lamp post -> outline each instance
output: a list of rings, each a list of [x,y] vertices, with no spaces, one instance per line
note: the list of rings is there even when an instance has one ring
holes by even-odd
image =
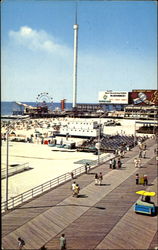
[[[101,126],[101,124],[99,124],[98,131],[98,166],[100,162],[100,134],[101,130],[100,132]]]
[[[156,121],[157,111],[155,105],[154,108],[155,109],[154,112],[154,116],[153,129],[153,135],[155,138],[156,141]]]
[[[134,146],[136,146],[136,122],[135,120],[134,129]]]
[[[6,131],[6,144],[7,142],[6,148],[7,146],[6,151],[6,210],[8,210],[8,198],[9,194],[8,196],[9,186],[9,178],[8,180],[9,174],[9,132],[11,131],[11,127],[9,127],[9,124]],[[19,121],[19,119],[15,120],[18,121]]]
[[[9,161],[9,128],[7,128],[6,136],[7,138],[6,137],[7,141],[7,145],[6,158],[6,210],[8,210],[8,175]]]
[[[97,134],[98,140],[95,146],[97,148],[98,152],[98,166],[100,162],[100,145],[101,147],[100,141],[101,137],[100,139],[101,135],[101,124],[99,123],[97,127]]]

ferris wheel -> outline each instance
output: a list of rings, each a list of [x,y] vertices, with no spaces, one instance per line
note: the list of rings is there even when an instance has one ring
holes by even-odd
[[[39,94],[38,95],[36,99],[37,107],[48,107],[48,109],[52,109],[53,103],[53,99],[47,92],[43,92]]]

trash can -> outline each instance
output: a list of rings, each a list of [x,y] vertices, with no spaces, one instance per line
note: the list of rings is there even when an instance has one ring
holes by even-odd
[[[144,182],[144,178],[142,177],[140,177],[139,184],[142,184],[143,186]]]

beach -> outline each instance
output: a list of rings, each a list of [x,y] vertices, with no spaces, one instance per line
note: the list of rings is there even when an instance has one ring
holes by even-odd
[[[41,144],[41,138],[33,136],[34,138],[33,143],[15,142],[9,140],[9,166],[12,165],[28,163],[30,170],[19,173],[9,177],[9,198],[13,197],[28,190],[57,177],[63,174],[68,173],[82,165],[75,162],[82,160],[87,160],[94,161],[98,159],[98,156],[92,153],[78,152],[75,150],[66,150],[62,152],[60,148],[54,147],[50,147],[46,144]],[[51,127],[55,124],[61,123],[63,122],[64,124],[73,119],[72,118],[68,119],[61,118],[59,119],[44,119],[34,120],[18,121],[18,126],[14,120],[13,123],[14,125],[9,126],[11,127],[10,131],[11,131],[22,137],[29,138],[33,134],[34,136],[37,131],[37,130],[47,137],[47,136],[51,135],[52,131]],[[109,134],[114,135],[119,133],[121,135],[134,135],[135,131],[135,120],[126,120],[120,119],[121,126],[104,126],[103,131],[105,134]],[[7,151],[6,141],[2,141],[2,159],[1,161],[3,170],[6,166],[6,149]],[[77,145],[81,144],[85,139],[81,138],[71,138],[71,137],[67,139],[69,142],[73,142]],[[2,201],[6,200],[5,199],[5,191],[6,181],[4,178],[1,183],[2,191]],[[108,119],[104,118],[102,119],[92,119],[102,123],[103,125]],[[66,139],[65,137],[56,137],[57,143],[60,143],[61,140],[65,141]],[[2,129],[3,135],[6,131],[6,125]],[[104,152],[101,157],[107,155]]]

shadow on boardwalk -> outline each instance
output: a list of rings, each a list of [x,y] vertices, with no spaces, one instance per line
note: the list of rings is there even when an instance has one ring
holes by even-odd
[[[84,205],[78,204],[80,205],[76,204],[63,204],[59,205],[54,205],[38,206],[22,207],[16,208],[16,210],[20,210],[35,209],[47,208],[58,207],[73,207],[71,206],[78,207],[82,207],[91,208],[102,209],[106,209],[105,207],[97,206],[92,206]],[[84,195],[79,195],[78,199],[79,198],[85,198],[89,196],[84,197],[86,196]]]

